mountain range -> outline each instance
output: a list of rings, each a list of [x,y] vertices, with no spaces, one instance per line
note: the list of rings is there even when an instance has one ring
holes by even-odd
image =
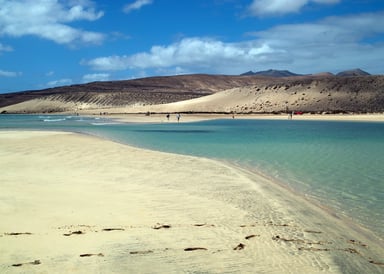
[[[285,77],[300,76],[304,76],[300,74],[293,73],[287,70],[278,70],[270,69],[270,70],[254,72],[253,71],[249,71],[242,74],[240,75],[247,76],[251,76],[253,75],[271,77]]]
[[[317,74],[298,74],[291,72],[287,70],[278,70],[270,69],[268,70],[255,72],[251,71],[246,72],[241,74],[241,75],[246,76],[255,75],[259,76],[274,77],[292,77],[296,76],[315,75],[330,75],[328,76],[335,75],[329,72],[325,72]],[[369,73],[357,68],[358,69],[353,69],[340,72],[336,74],[336,76],[343,77],[361,76],[365,76],[370,75]]]

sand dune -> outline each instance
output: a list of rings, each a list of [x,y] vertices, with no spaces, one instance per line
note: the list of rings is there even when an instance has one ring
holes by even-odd
[[[381,112],[384,100],[384,94],[381,88],[367,90],[369,85],[365,86],[363,82],[359,82],[359,87],[355,81],[353,88],[348,81],[341,83],[339,79],[337,81],[331,80],[336,78],[329,78],[329,81],[310,80],[304,81],[295,80],[276,83],[235,88],[198,98],[180,102],[160,105],[139,107],[135,106],[125,108],[126,112],[148,111],[155,112],[200,112],[253,113],[281,113],[294,111],[322,113],[324,112],[328,113]]]
[[[4,132],[0,133],[1,190],[0,195],[0,273],[197,273],[383,273],[383,249],[360,229],[344,222],[257,174],[211,160],[142,150],[91,137],[61,132]]]

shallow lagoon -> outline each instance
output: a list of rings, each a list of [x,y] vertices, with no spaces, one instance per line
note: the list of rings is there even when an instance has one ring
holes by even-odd
[[[382,166],[384,159],[384,123],[368,122],[293,121],[255,120],[217,120],[189,123],[136,124],[120,123],[97,117],[20,115],[1,115],[0,120],[0,129],[27,129],[66,130],[90,134],[143,148],[212,158],[230,162],[266,175],[272,179],[301,193],[341,215],[345,215],[373,231],[378,237],[384,238],[384,170]]]

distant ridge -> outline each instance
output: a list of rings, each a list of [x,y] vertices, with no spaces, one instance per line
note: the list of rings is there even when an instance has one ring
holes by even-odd
[[[280,70],[268,69],[270,70],[255,72],[251,71],[241,74],[241,76],[250,76],[254,75],[258,76],[275,77],[286,77],[299,76],[303,76],[300,74],[296,74],[291,72],[287,70]]]
[[[268,69],[270,70],[260,71],[256,72],[250,71],[240,74],[242,76],[257,76],[274,77],[278,78],[279,77],[290,77],[301,76],[305,76],[305,74],[298,74],[291,72],[287,70],[282,70]],[[329,72],[325,72],[313,74],[308,74],[306,75],[319,76],[329,76],[346,77],[363,76],[367,76],[371,75],[371,74],[358,68],[354,69],[342,71],[336,74],[335,75]]]
[[[367,72],[357,68],[357,69],[348,70],[337,73],[336,76],[343,77],[361,76],[367,76],[372,75]]]

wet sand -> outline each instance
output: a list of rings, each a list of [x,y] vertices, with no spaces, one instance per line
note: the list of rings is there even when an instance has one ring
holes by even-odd
[[[0,273],[11,273],[220,273],[384,273],[384,251],[380,241],[373,239],[367,231],[343,220],[335,214],[312,204],[302,197],[276,184],[263,176],[223,163],[202,158],[183,156],[140,149],[88,136],[65,132],[0,131]]]

